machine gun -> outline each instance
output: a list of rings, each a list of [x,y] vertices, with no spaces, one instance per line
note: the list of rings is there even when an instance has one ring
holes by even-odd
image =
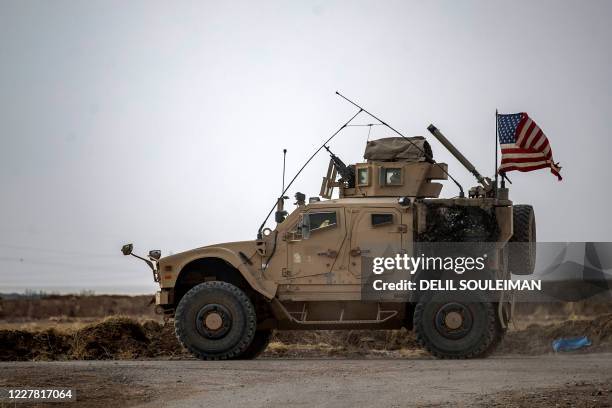
[[[324,145],[324,147],[329,153],[334,166],[341,177],[340,181],[346,183],[348,188],[353,188],[355,185],[355,177],[354,166],[352,165],[347,166],[344,162],[331,151],[328,146]],[[335,180],[331,180],[332,182]]]
[[[327,175],[323,179],[320,193],[319,195],[324,198],[330,199],[334,188],[343,184],[347,188],[355,188],[355,166],[351,165],[347,166],[344,162],[331,151],[327,145],[323,144],[323,146],[329,153],[331,157],[328,168]],[[340,174],[340,179],[336,182],[337,174]]]

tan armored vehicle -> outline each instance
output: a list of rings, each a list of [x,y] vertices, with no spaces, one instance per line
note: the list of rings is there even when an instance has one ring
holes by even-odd
[[[507,241],[535,242],[535,220],[531,206],[513,206],[506,189],[481,176],[432,124],[429,129],[482,183],[465,197],[462,187],[458,198],[439,198],[442,187],[436,180],[448,179],[447,164],[434,162],[429,144],[423,137],[407,138],[403,136],[370,141],[366,147],[364,162],[346,167],[333,153],[319,196],[308,199],[298,192],[295,210],[289,214],[284,210],[285,188],[277,203],[275,229],[261,227],[256,240],[212,245],[161,258],[159,251],[151,251],[146,261],[153,270],[154,279],[161,286],[155,298],[158,310],[174,319],[176,334],[181,343],[197,357],[206,360],[254,358],[266,348],[273,330],[370,329],[414,329],[419,343],[435,356],[442,358],[466,358],[483,356],[491,351],[503,335],[511,315],[511,297],[502,292],[495,301],[461,302],[434,295],[397,301],[389,300],[373,301],[363,299],[364,264],[374,257],[413,253],[415,244],[424,241],[489,241],[495,244],[495,255],[487,260],[488,271],[496,277],[508,277],[510,273],[529,274],[533,269],[533,256],[530,245],[520,253],[507,253]],[[132,254],[132,244],[123,247],[124,255]],[[335,187],[340,198],[331,199]],[[379,120],[361,107],[358,114],[364,112]]]

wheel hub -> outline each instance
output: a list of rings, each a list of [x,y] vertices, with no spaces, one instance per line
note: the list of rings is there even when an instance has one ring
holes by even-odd
[[[232,323],[232,316],[229,310],[225,306],[218,304],[208,304],[201,308],[196,317],[196,327],[198,332],[204,337],[210,339],[218,339],[224,337],[230,330]]]
[[[205,319],[204,323],[209,330],[217,330],[222,327],[223,321],[221,315],[215,312],[208,314]]]
[[[461,314],[460,313],[455,311],[452,311],[445,315],[445,326],[453,330],[457,329],[461,326],[463,322],[463,318]]]
[[[441,306],[436,314],[434,323],[437,331],[444,337],[455,340],[463,338],[469,333],[472,328],[473,321],[471,312],[468,307],[460,303],[452,302]]]

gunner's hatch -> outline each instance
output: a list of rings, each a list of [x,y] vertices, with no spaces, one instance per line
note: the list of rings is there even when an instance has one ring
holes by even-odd
[[[432,180],[447,180],[447,165],[443,163],[434,164],[431,147],[423,135],[409,138],[392,137],[369,141],[364,152],[365,163],[358,163],[353,166],[347,166],[333,154],[329,164],[327,174],[323,179],[320,195],[324,198],[331,198],[335,187],[339,188],[339,197],[399,197],[406,196],[411,197],[438,198],[442,187],[441,183],[432,182]],[[350,177],[346,176],[349,171]]]

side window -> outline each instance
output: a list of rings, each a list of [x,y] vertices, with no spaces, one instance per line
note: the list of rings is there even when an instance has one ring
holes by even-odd
[[[393,214],[385,213],[374,213],[372,214],[371,215],[371,223],[373,227],[375,227],[385,225],[393,224]]]
[[[305,239],[309,239],[312,232],[333,228],[337,227],[337,215],[335,211],[322,211],[320,212],[306,213],[301,216],[300,220],[292,229],[288,234],[287,238],[292,241]]]
[[[360,186],[367,186],[370,184],[369,177],[369,173],[368,168],[358,168],[357,173],[357,185]]]
[[[310,229],[310,233],[324,228],[329,228],[337,226],[337,219],[336,212],[317,212],[315,213],[309,213],[308,218]]]
[[[389,185],[391,186],[396,185],[400,185],[402,184],[401,175],[401,168],[386,168],[384,169],[385,181],[385,185]]]

